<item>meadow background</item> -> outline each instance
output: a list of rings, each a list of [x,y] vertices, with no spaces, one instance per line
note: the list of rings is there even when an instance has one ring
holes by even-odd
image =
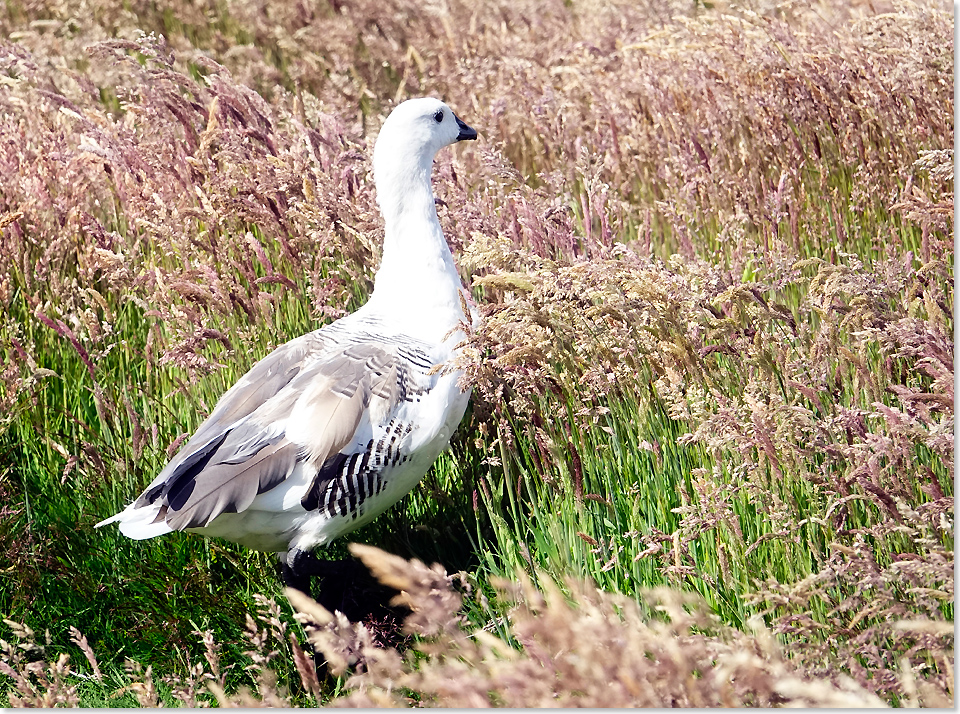
[[[170,704],[711,705],[953,705],[954,164],[952,12],[939,2],[744,3],[595,0],[224,0],[11,2],[0,8],[0,612],[0,703],[93,706]],[[93,525],[137,495],[232,382],[274,346],[359,307],[371,288],[382,236],[369,163],[376,131],[394,103],[423,93],[442,97],[482,138],[440,154],[434,176],[440,221],[485,320],[461,360],[475,397],[450,450],[406,501],[349,539],[368,545],[356,551],[385,581],[403,589],[413,614],[401,634],[383,623],[351,624],[304,600],[295,619],[270,556],[180,533],[139,544]],[[308,639],[324,652],[338,678],[318,682],[304,652]]]

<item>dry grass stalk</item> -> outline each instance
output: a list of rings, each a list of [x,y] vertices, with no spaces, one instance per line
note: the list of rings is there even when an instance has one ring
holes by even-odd
[[[642,706],[884,706],[882,701],[847,678],[837,685],[824,680],[810,680],[783,657],[773,636],[760,625],[758,634],[749,635],[721,626],[697,599],[664,588],[645,593],[642,605],[631,598],[600,592],[592,586],[569,580],[562,591],[545,576],[541,593],[525,575],[517,582],[499,582],[500,597],[513,604],[504,633],[497,635],[483,631],[453,633],[457,613],[448,606],[460,597],[444,582],[449,580],[438,566],[428,568],[417,561],[406,562],[367,546],[356,554],[393,584],[406,586],[403,597],[416,612],[407,625],[436,633],[415,645],[422,655],[405,657],[402,670],[369,670],[347,680],[348,695],[332,704],[367,706],[426,704],[443,707]],[[315,605],[300,599],[294,603],[308,623]]]

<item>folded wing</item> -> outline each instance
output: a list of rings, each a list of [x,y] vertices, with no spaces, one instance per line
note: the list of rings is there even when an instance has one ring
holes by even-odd
[[[262,360],[226,394],[192,438],[133,504],[121,513],[97,525],[119,520],[123,532],[132,537],[150,537],[166,531],[205,527],[221,513],[239,513],[250,507],[256,496],[282,484],[301,462],[316,473],[356,439],[360,425],[380,423],[398,406],[405,375],[396,353],[374,342],[362,342],[310,359],[306,346],[293,341]]]

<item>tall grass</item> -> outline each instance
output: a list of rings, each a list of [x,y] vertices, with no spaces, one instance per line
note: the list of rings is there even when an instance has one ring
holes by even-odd
[[[163,6],[97,1],[81,12],[66,4],[7,4],[1,12],[0,169],[0,354],[0,609],[10,629],[0,646],[0,669],[11,703],[311,702],[393,703],[402,684],[415,702],[501,704],[834,704],[846,702],[942,705],[953,700],[953,144],[950,15],[937,4],[799,6],[760,2],[737,6],[659,2],[325,3],[208,2]],[[449,452],[404,503],[355,537],[456,572],[463,598],[415,591],[414,655],[371,649],[376,628],[349,625],[300,602],[305,630],[283,605],[272,559],[225,543],[178,535],[136,544],[92,525],[140,491],[238,376],[272,347],[356,308],[370,290],[382,236],[368,163],[372,139],[393,102],[417,94],[438,94],[481,131],[482,141],[439,158],[434,178],[441,221],[484,318],[460,362],[474,391],[472,408]],[[566,636],[606,643],[607,626],[640,633],[621,658],[651,651],[650,669],[621,670],[588,648],[597,671],[558,664]],[[326,655],[353,663],[356,677],[325,684],[311,680],[302,644],[311,639]],[[440,591],[440,576],[367,554],[387,577],[406,567]],[[689,665],[701,678],[674,690],[656,685]],[[623,682],[619,695],[590,688],[590,677]],[[537,685],[500,688],[504,671]],[[651,597],[668,608],[670,625],[657,620]],[[696,617],[675,603],[697,601]],[[566,672],[567,685],[542,673]]]

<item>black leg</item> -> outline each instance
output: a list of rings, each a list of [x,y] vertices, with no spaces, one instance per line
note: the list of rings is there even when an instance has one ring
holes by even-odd
[[[294,550],[281,557],[280,561],[281,577],[285,586],[298,590],[311,597],[311,579],[325,572],[324,563],[309,552]],[[308,642],[313,655],[318,681],[322,683],[327,679],[329,672],[322,653],[318,651]]]
[[[309,596],[311,592],[310,582],[312,577],[323,577],[329,572],[331,566],[337,561],[325,561],[318,558],[310,552],[294,550],[281,559],[281,576],[285,585],[301,591]]]

